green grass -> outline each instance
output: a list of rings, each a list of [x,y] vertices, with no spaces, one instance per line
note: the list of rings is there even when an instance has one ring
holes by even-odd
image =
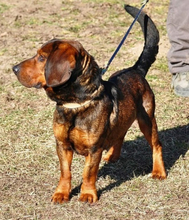
[[[0,14],[4,14],[2,13],[6,11],[9,10],[10,6],[9,6],[6,4],[0,3]]]
[[[168,68],[167,62],[167,58],[166,57],[163,57],[159,58],[155,64],[154,64],[156,69],[157,69],[162,72],[166,72],[165,73],[169,71]]]
[[[86,220],[90,219],[101,220],[141,220],[145,219],[154,220],[188,220],[189,214],[189,193],[188,189],[189,183],[189,98],[181,98],[174,95],[170,88],[171,76],[168,69],[166,56],[169,48],[166,30],[166,17],[169,1],[165,0],[161,1],[155,0],[149,1],[145,9],[156,23],[161,36],[159,53],[155,62],[147,75],[147,79],[155,94],[156,100],[156,117],[159,129],[160,138],[163,145],[164,160],[169,177],[163,181],[157,181],[150,178],[152,166],[151,150],[141,133],[136,122],[130,128],[124,142],[120,159],[116,164],[106,164],[102,161],[100,166],[97,183],[98,194],[100,199],[94,206],[78,202],[84,162],[84,157],[74,154],[72,169],[72,194],[70,202],[62,205],[52,205],[50,201],[59,179],[59,165],[52,128],[52,120],[55,104],[47,98],[44,91],[25,88],[18,82],[11,69],[14,64],[33,56],[41,45],[54,37],[68,39],[78,39],[89,53],[93,55],[101,67],[107,62],[133,19],[123,11],[123,1],[114,0],[108,1],[91,0],[75,1],[27,1],[21,0],[13,3],[9,0],[0,4],[1,24],[2,30],[7,32],[0,37],[3,43],[0,47],[0,68],[1,72],[0,83],[0,183],[1,190],[0,201],[0,219],[14,220],[12,219],[69,220],[79,219]],[[123,46],[112,63],[104,78],[107,79],[114,71],[131,66],[136,61],[143,46],[143,37],[139,25],[135,25]],[[127,3],[140,7],[140,2],[128,0]]]

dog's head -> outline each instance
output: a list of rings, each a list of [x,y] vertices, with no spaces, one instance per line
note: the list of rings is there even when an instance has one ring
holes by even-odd
[[[70,79],[74,72],[81,73],[88,68],[89,63],[88,61],[89,54],[85,51],[83,47],[79,42],[75,41],[70,41],[54,39],[44,44],[38,51],[36,55],[33,57],[24,61],[19,64],[14,66],[13,70],[16,75],[18,79],[24,86],[29,87],[41,88],[46,86],[51,87],[56,87],[66,83]]]

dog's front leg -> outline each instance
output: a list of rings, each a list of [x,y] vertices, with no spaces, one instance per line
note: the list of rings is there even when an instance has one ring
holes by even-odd
[[[98,200],[96,187],[95,182],[96,184],[97,175],[99,167],[99,165],[102,155],[102,149],[98,149],[95,153],[89,153],[86,157],[84,170],[83,175],[83,182],[81,188],[81,193],[80,198],[79,200],[83,202],[95,203]]]
[[[57,141],[57,153],[59,158],[60,166],[61,173],[59,183],[52,197],[52,202],[57,203],[61,203],[69,201],[69,199],[71,188],[71,165],[73,156],[73,152],[72,150],[68,150],[63,148],[63,144],[61,142]]]

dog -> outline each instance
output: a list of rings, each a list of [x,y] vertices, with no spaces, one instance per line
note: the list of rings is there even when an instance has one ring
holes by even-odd
[[[159,33],[153,21],[143,11],[137,20],[143,30],[145,42],[143,50],[136,63],[131,67],[118,71],[111,76],[107,82],[102,79],[101,70],[93,58],[83,47],[78,41],[53,39],[46,43],[39,49],[34,57],[28,59],[13,67],[13,70],[21,84],[27,87],[44,88],[49,98],[56,102],[56,108],[54,113],[53,128],[55,138],[61,173],[58,185],[52,197],[52,203],[61,203],[69,201],[71,188],[71,165],[74,151],[79,154],[85,156],[85,163],[81,188],[80,201],[94,203],[98,200],[97,191],[95,186],[99,167],[103,151],[108,150],[103,159],[107,162],[116,162],[119,158],[123,142],[127,131],[134,121],[137,120],[141,130],[152,149],[153,164],[152,177],[158,179],[166,179],[166,173],[162,153],[162,146],[159,140],[157,126],[155,116],[155,100],[154,95],[145,77],[151,65],[155,60],[158,52]],[[124,8],[131,16],[135,17],[139,10],[136,8],[128,5]]]

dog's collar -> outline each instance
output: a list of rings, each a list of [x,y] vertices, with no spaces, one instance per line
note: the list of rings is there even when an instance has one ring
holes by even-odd
[[[87,101],[80,103],[65,103],[61,105],[65,108],[72,109],[73,109],[82,107],[90,103],[92,100],[87,100]]]
[[[74,109],[82,107],[87,105],[91,102],[94,101],[94,98],[100,95],[104,88],[105,87],[101,86],[91,95],[91,99],[89,100],[83,101],[85,102],[78,103],[74,102],[74,103],[69,102],[71,103],[63,103],[62,106],[64,108],[70,109]]]

